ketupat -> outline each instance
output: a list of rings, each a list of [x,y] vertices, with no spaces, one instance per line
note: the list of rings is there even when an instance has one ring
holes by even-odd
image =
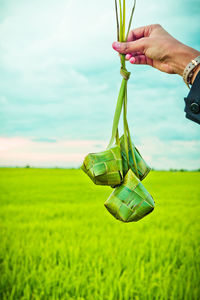
[[[154,202],[152,197],[149,193],[144,186],[132,171],[131,169],[130,169],[124,179],[124,182],[118,187],[116,187],[110,196],[104,204],[108,210],[115,218],[120,220],[124,222],[130,222],[139,220],[154,210]]]
[[[95,184],[100,185],[104,185],[115,186],[121,184],[123,180],[123,171],[121,151],[120,147],[116,145],[115,147],[110,148],[110,149],[103,152],[97,153],[91,153],[86,156],[83,163],[82,167],[81,167],[84,172],[88,175]]]
[[[91,153],[86,156],[82,165],[82,169],[92,180],[95,184],[104,185],[109,185],[116,188],[104,204],[110,213],[116,218],[124,222],[138,221],[154,209],[154,202],[151,196],[140,181],[144,179],[150,171],[150,167],[146,163],[137,149],[132,142],[127,119],[127,85],[130,75],[126,68],[125,55],[120,54],[121,66],[120,73],[123,77],[119,93],[113,121],[112,133],[110,141],[106,151],[98,153]],[[123,42],[127,40],[128,33],[131,25],[136,1],[134,3],[128,27],[127,33],[125,36],[125,15],[126,11],[125,4],[126,0],[123,0],[123,9],[122,6],[121,0],[119,0],[120,16],[120,23],[118,17],[118,11],[117,0],[115,0],[115,4],[117,25],[117,31],[118,41]],[[119,134],[118,127],[123,106],[123,115],[124,133],[119,140]]]
[[[128,143],[128,154],[129,158],[127,159],[126,151],[125,148],[124,135],[122,135],[120,139],[120,144],[122,157],[123,169],[123,175],[125,176],[127,173],[129,169],[129,166],[134,173],[136,173],[135,167],[132,154],[130,147],[130,143]],[[144,160],[140,153],[136,147],[135,146],[133,151],[134,151],[137,167],[139,175],[139,179],[142,181],[147,175],[150,171],[151,169]],[[128,161],[129,159],[129,163],[128,165]]]
[[[144,161],[136,148],[132,144],[130,136],[128,138],[129,130],[128,125],[126,117],[127,111],[126,105],[127,99],[127,82],[130,76],[130,72],[127,71],[125,65],[125,59],[123,55],[121,55],[121,68],[120,72],[123,78],[118,98],[113,122],[112,135],[109,144],[107,148],[107,152],[93,153],[88,154],[85,158],[83,164],[81,168],[92,180],[95,184],[102,185],[109,185],[112,187],[120,184],[123,180],[123,176],[125,176],[130,167],[138,178],[141,180],[147,175],[150,169]],[[115,140],[117,145],[121,148],[121,152],[123,167],[123,172],[121,172],[121,166],[115,160],[110,149],[112,149]],[[123,137],[119,141],[118,134],[118,126],[123,105],[124,105],[124,133]],[[120,32],[119,27],[118,17],[117,16],[118,32],[118,39],[124,40],[122,39],[125,38],[125,24],[122,24],[121,0],[120,3]],[[135,1],[132,11],[128,31],[130,28],[132,19],[135,6]],[[107,155],[111,157],[112,162],[108,162]],[[124,2],[124,18],[125,16],[125,0]],[[115,0],[116,8],[116,16],[117,14],[117,4]],[[119,158],[119,153],[117,156],[117,161]],[[130,159],[130,166],[129,165],[129,157]],[[121,33],[123,28],[123,34]]]

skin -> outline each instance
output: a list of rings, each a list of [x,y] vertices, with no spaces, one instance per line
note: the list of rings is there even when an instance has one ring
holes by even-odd
[[[121,42],[114,42],[112,46],[114,50],[115,50],[121,54],[125,54],[126,59],[132,64],[143,64],[149,65],[163,72],[171,74],[177,74],[182,76],[185,68],[189,62],[200,54],[200,52],[190,47],[183,44],[177,40],[173,37],[158,24],[141,27],[130,31],[128,37],[127,42],[119,43]],[[196,70],[192,79],[192,84],[200,68],[200,65]]]

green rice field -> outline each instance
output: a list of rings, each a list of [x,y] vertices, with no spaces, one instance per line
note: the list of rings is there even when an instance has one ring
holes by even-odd
[[[156,206],[154,211],[143,219],[136,223],[123,223],[113,218],[104,207],[104,202],[112,191],[110,187],[95,186],[85,174],[80,170],[16,168],[0,168],[0,299],[9,300],[25,299],[54,300],[60,299],[73,300],[160,300],[165,299],[184,300],[200,300],[200,172],[164,172],[152,171],[143,183],[154,198]]]

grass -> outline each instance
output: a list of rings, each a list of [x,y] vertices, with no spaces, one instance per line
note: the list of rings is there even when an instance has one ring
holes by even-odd
[[[78,170],[18,169],[0,168],[0,299],[42,299],[109,300],[184,299],[189,300],[200,299],[200,219],[200,173],[190,172],[151,172],[143,182],[156,201],[156,208],[152,213],[136,223],[125,224],[116,220],[108,213],[103,204],[111,192],[109,187],[95,186],[84,173]]]

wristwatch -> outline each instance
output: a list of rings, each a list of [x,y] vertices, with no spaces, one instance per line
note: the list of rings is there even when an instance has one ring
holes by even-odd
[[[200,71],[199,71],[193,83],[189,93],[187,97],[183,99],[185,100],[185,106],[186,118],[187,118],[199,124],[200,124]]]

